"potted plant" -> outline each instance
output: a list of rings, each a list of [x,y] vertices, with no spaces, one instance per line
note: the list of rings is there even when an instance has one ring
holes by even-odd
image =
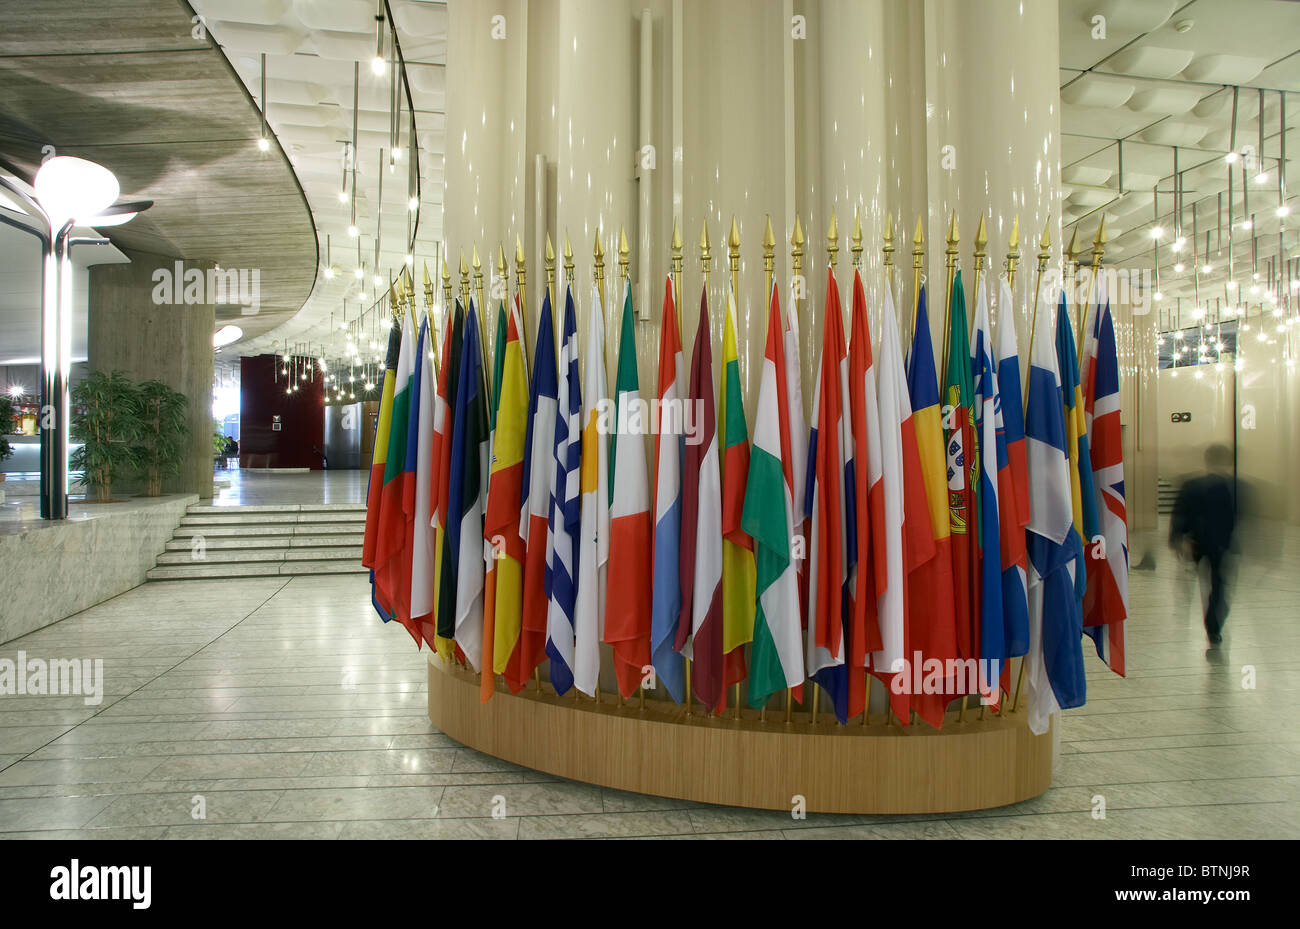
[[[163,479],[178,473],[184,454],[184,442],[189,430],[187,397],[161,381],[152,380],[139,384],[137,399],[139,410],[137,463],[146,478],[146,494],[151,497],[161,496]]]
[[[71,467],[83,471],[83,483],[95,485],[97,501],[110,502],[113,480],[132,466],[138,458],[135,439],[139,423],[139,401],[137,388],[120,370],[109,373],[94,371],[71,391],[72,411],[72,439],[83,444],[71,456]]]
[[[5,395],[0,395],[0,463],[13,456],[13,449],[8,440],[8,436],[16,431],[15,407],[11,398]],[[0,503],[4,503],[4,490],[0,486]],[[0,471],[0,484],[5,483],[5,473]]]

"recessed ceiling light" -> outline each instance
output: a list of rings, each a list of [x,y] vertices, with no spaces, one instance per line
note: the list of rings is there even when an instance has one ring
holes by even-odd
[[[1185,19],[1177,22],[1174,25],[1175,30],[1180,34],[1184,34],[1191,30],[1195,26],[1195,21],[1191,19]]]

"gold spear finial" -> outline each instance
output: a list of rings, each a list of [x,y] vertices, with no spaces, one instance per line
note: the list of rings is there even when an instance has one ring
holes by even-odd
[[[883,263],[886,269],[892,268],[894,263],[894,253],[895,249],[894,242],[893,221],[892,212],[888,212],[883,237],[883,244],[882,248],[883,256]]]
[[[442,258],[441,280],[445,304],[450,308],[452,301],[452,289],[451,276],[444,251]]]
[[[462,248],[460,263],[461,292],[464,303],[468,306],[470,289],[469,280],[469,267]]]
[[[733,213],[729,232],[728,245],[729,257],[731,262],[732,270],[738,269],[740,241],[737,222]]]
[[[521,238],[518,234],[516,238],[515,262],[517,279],[520,286],[525,282],[526,268],[525,256],[523,251]]]
[[[950,265],[955,263],[958,253],[959,234],[956,214],[954,210],[951,215],[950,224],[947,239],[947,245],[946,254]]]
[[[482,268],[480,257],[475,243],[472,249],[472,259],[471,263],[473,268],[477,274],[481,274],[481,266]]]
[[[861,265],[861,257],[863,249],[863,237],[860,213],[860,208],[855,206],[855,221],[853,231],[851,237],[851,251],[853,255],[852,264],[855,269],[860,269]]]
[[[762,243],[764,254],[765,271],[772,272],[774,268],[774,251],[776,242],[770,214],[766,216],[765,228]]]
[[[797,214],[791,241],[791,243],[801,256],[802,253],[802,247],[805,243],[805,237],[799,216]]]
[[[1108,240],[1105,229],[1106,223],[1105,213],[1103,213],[1093,241],[1093,245],[1092,254],[1094,267],[1099,267],[1104,248]]]
[[[1005,267],[1008,275],[1008,284],[1013,287],[1018,263],[1020,257],[1019,242],[1019,219],[1017,214],[1013,220],[1013,225],[1008,243],[1008,250],[1005,263]]]
[[[674,254],[681,254],[683,247],[683,242],[681,236],[679,223],[677,217],[674,217],[674,223],[671,242],[671,248]]]
[[[711,249],[706,219],[703,224],[699,244],[701,260],[704,272],[707,275],[710,269],[711,257]]]
[[[1051,241],[1050,232],[1051,222],[1049,214],[1046,220],[1039,245],[1038,259],[1040,271],[1045,269],[1047,264],[1050,260],[1050,255]]]
[[[572,283],[574,275],[574,268],[573,253],[569,235],[566,227],[565,233],[563,255],[563,262],[565,270],[566,280],[566,286]]]
[[[431,283],[429,272],[428,273],[427,261],[422,262],[422,282],[425,288],[428,289]]]
[[[555,254],[549,232],[547,232],[545,239],[545,259],[548,265],[553,269],[556,255]]]
[[[503,246],[500,242],[498,245],[497,266],[498,275],[505,281],[508,268]]]
[[[1066,250],[1066,259],[1072,264],[1077,264],[1078,246],[1078,227],[1076,223],[1071,238]]]
[[[979,271],[983,269],[986,258],[987,238],[986,219],[985,214],[981,212],[974,243],[975,247],[974,257],[976,270]]]
[[[630,279],[630,249],[624,226],[620,228],[619,253],[620,276],[625,280]]]
[[[831,269],[835,269],[837,264],[837,257],[839,249],[838,236],[838,225],[835,210],[832,209],[830,224],[827,235],[829,262]]]

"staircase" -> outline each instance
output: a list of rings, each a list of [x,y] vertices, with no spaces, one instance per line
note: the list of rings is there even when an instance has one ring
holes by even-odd
[[[365,504],[305,504],[301,505],[191,506],[146,578],[151,581],[335,574],[363,574],[361,559],[365,514]]]
[[[1158,513],[1162,515],[1168,515],[1172,512],[1177,494],[1177,491],[1171,482],[1163,478],[1158,478],[1157,482],[1158,486],[1158,501],[1157,505]]]

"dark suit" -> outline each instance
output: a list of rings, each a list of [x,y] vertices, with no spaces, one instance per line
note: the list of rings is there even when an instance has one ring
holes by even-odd
[[[1170,543],[1177,548],[1186,540],[1190,542],[1192,557],[1199,563],[1203,558],[1208,564],[1210,587],[1204,622],[1207,633],[1213,642],[1218,639],[1226,616],[1227,606],[1224,562],[1231,547],[1236,521],[1236,504],[1232,479],[1224,475],[1211,473],[1187,481],[1178,493],[1171,520]]]

